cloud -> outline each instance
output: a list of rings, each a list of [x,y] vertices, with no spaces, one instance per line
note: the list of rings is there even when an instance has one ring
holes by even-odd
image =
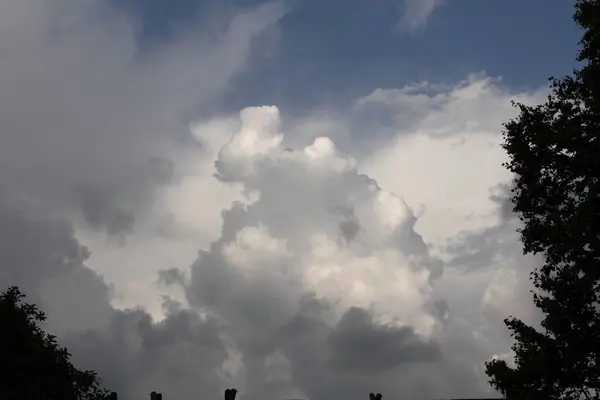
[[[414,363],[426,361],[433,362],[437,361],[441,356],[439,349],[433,344],[423,342],[410,327],[378,326],[373,323],[372,316],[362,308],[350,308],[343,316],[329,338],[333,354],[331,362],[337,370],[354,370],[359,373],[366,374],[375,374],[392,369],[402,363]]]
[[[115,302],[127,305],[152,302],[155,310],[160,310],[160,300],[143,288],[155,281],[157,269],[188,264],[198,247],[220,230],[220,209],[226,207],[233,192],[213,184],[209,174],[197,173],[213,160],[190,134],[189,123],[197,113],[209,108],[231,88],[232,79],[244,72],[253,60],[251,52],[255,45],[269,37],[285,10],[279,2],[264,2],[258,6],[239,9],[235,14],[215,14],[211,24],[194,26],[168,44],[143,53],[136,39],[137,22],[103,1],[84,2],[25,0],[9,0],[0,3],[0,54],[0,187],[5,192],[34,201],[48,215],[68,218],[73,224],[80,241],[94,250],[89,263],[110,282],[115,282]],[[211,192],[201,200],[215,212],[194,213],[197,202],[186,188],[199,189]],[[142,248],[152,242],[165,253],[161,256],[145,257]],[[133,303],[122,297],[125,292],[133,295]],[[159,236],[173,236],[173,241],[159,240]],[[122,267],[124,253],[130,268]],[[119,247],[125,238],[129,247]]]
[[[214,261],[219,264],[218,270],[235,270],[253,279],[278,279],[269,286],[285,286],[289,295],[295,290],[307,288],[321,295],[349,302],[347,306],[354,305],[368,307],[398,293],[403,293],[407,317],[416,311],[426,302],[430,276],[438,274],[438,262],[430,258],[421,239],[411,228],[414,221],[411,211],[399,197],[378,187],[375,181],[357,172],[354,161],[340,153],[327,137],[316,138],[312,144],[300,150],[283,149],[283,136],[279,131],[279,115],[276,107],[245,108],[240,115],[241,127],[221,151],[216,162],[217,176],[220,180],[242,184],[245,192],[253,194],[257,200],[247,205],[235,205],[224,217],[224,227],[222,239],[212,247],[211,252],[200,258],[192,272],[192,286],[196,280],[199,285],[218,287],[216,282],[211,283],[201,275],[218,268],[207,266]],[[348,243],[342,231],[349,221],[359,227],[353,240]],[[430,329],[431,319],[424,317],[419,322],[425,332]],[[385,309],[388,318],[402,310]],[[204,264],[203,257],[212,260]],[[274,269],[267,268],[272,261]],[[198,290],[206,295],[207,290]]]
[[[216,18],[213,27],[198,27],[169,46],[158,48],[149,55],[141,58],[133,24],[128,18],[103,2],[72,3],[63,1],[9,0],[0,5],[2,30],[0,41],[0,118],[3,132],[0,138],[0,182],[3,186],[36,198],[53,212],[78,215],[92,227],[112,233],[131,233],[135,226],[156,217],[152,207],[156,192],[189,169],[190,144],[188,124],[190,114],[212,102],[227,90],[230,80],[249,63],[251,47],[278,21],[284,11],[279,3],[272,2],[244,10],[223,22]]]
[[[408,31],[413,32],[423,27],[434,10],[443,4],[445,0],[405,0],[403,14],[399,22],[399,27]]]
[[[501,79],[493,79],[481,73],[470,75],[467,79],[454,85],[441,85],[425,82],[409,85],[400,89],[377,89],[357,101],[359,109],[385,110],[394,122],[388,129],[387,136],[393,138],[364,159],[361,165],[365,172],[374,177],[384,187],[398,193],[414,208],[419,216],[417,228],[428,243],[436,246],[466,230],[475,230],[498,221],[498,204],[490,196],[497,191],[497,185],[510,183],[512,178],[502,165],[507,156],[500,146],[502,142],[501,129],[504,122],[514,114],[515,110],[511,105],[511,99],[531,105],[544,100],[545,90],[530,92],[515,92],[501,86]]]
[[[530,302],[528,273],[538,261],[522,255],[516,232],[519,223],[505,214],[506,193],[500,188],[511,179],[497,165],[502,159],[497,125],[514,113],[507,100],[514,97],[535,103],[544,93],[512,93],[484,75],[475,75],[457,85],[420,85],[374,92],[392,94],[392,101],[359,100],[356,113],[385,107],[395,123],[375,128],[378,143],[388,144],[357,159],[342,153],[328,137],[304,132],[301,140],[285,137],[298,131],[281,119],[277,107],[250,107],[236,115],[218,117],[193,124],[194,137],[203,144],[205,158],[216,160],[212,169],[208,162],[188,190],[182,184],[167,197],[196,217],[189,225],[201,223],[203,214],[220,209],[191,201],[199,190],[232,189],[222,216],[222,230],[202,247],[190,270],[181,267],[194,251],[176,255],[179,265],[160,274],[162,283],[183,289],[182,304],[163,300],[162,323],[151,323],[146,313],[118,311],[106,328],[68,339],[82,355],[79,361],[97,369],[121,391],[133,395],[154,381],[176,394],[187,395],[196,389],[210,394],[234,385],[244,398],[360,398],[372,390],[401,398],[475,397],[492,395],[483,371],[483,362],[494,354],[506,354],[511,341],[500,320],[511,313],[535,323],[539,317]],[[178,355],[181,381],[169,375],[172,361],[151,345],[131,344],[118,374],[108,368],[111,363],[94,355],[102,353],[118,358],[126,350],[110,353],[109,348],[119,349],[127,332],[132,343],[155,343],[145,337],[159,335],[169,350],[202,343],[152,332],[193,332],[211,330],[218,351],[204,363]],[[166,259],[164,255],[180,248],[175,245],[141,239],[127,244],[114,260],[133,260],[131,282],[141,282],[135,266]],[[161,302],[156,290],[139,299],[142,303]],[[192,370],[219,372],[200,374],[210,378],[196,382]],[[182,328],[166,329],[181,312]],[[152,369],[138,367],[142,360],[154,360]],[[485,172],[480,181],[469,173],[473,170]],[[128,377],[126,385],[116,375]]]
[[[43,328],[60,337],[59,341],[73,354],[73,360],[78,367],[96,369],[109,389],[118,391],[121,396],[134,399],[144,399],[153,388],[165,392],[170,396],[184,398],[197,397],[199,392],[219,396],[226,381],[221,370],[228,356],[227,349],[221,339],[221,328],[214,318],[200,316],[197,312],[183,308],[169,300],[165,301],[166,319],[156,323],[147,312],[141,309],[122,311],[114,309],[111,304],[112,289],[100,276],[85,264],[90,252],[78,243],[69,221],[48,218],[33,206],[21,201],[9,201],[10,196],[5,194],[0,205],[0,237],[2,241],[0,248],[0,290],[4,291],[9,286],[17,284],[27,296],[27,301],[37,304],[49,317]]]
[[[112,390],[117,391],[121,397],[133,399],[144,399],[152,389],[174,398],[192,398],[200,396],[218,397],[224,386],[222,366],[227,359],[227,350],[220,336],[220,327],[214,319],[205,319],[190,311],[180,311],[168,314],[165,319],[157,323],[145,311],[116,311],[106,329],[68,335],[64,337],[64,342],[75,356],[74,361],[83,368],[95,368]]]
[[[472,326],[479,326],[477,334],[489,338],[488,345],[497,349],[510,343],[503,331],[502,319],[510,314],[518,316],[535,325],[540,319],[531,301],[529,272],[540,263],[537,258],[523,256],[518,234],[519,222],[513,218],[508,198],[512,177],[501,165],[507,158],[502,148],[501,125],[516,113],[510,100],[537,105],[545,100],[547,88],[523,93],[503,87],[501,79],[480,73],[471,75],[456,85],[444,85],[421,82],[397,89],[377,89],[357,101],[359,109],[386,110],[393,121],[389,142],[362,160],[360,167],[385,187],[400,193],[417,215],[415,229],[424,239],[430,252],[445,262],[444,274],[436,284],[436,292]],[[464,286],[467,278],[472,283]]]
[[[315,137],[309,145],[290,148],[285,145],[287,131],[276,106],[246,108],[238,115],[194,124],[195,137],[203,143],[202,160],[215,158],[214,170],[207,167],[191,187],[212,190],[231,185],[235,194],[222,216],[222,230],[201,251],[189,270],[170,269],[164,254],[180,248],[171,237],[144,237],[133,234],[125,246],[93,243],[98,254],[88,260],[81,255],[71,268],[78,271],[77,286],[81,293],[100,293],[87,299],[100,309],[88,311],[85,300],[74,303],[81,307],[64,316],[85,314],[83,321],[58,318],[62,306],[75,296],[64,290],[65,300],[37,287],[64,283],[45,260],[75,251],[79,246],[68,223],[37,218],[26,208],[21,215],[7,207],[6,216],[23,215],[5,233],[15,232],[13,249],[23,249],[4,273],[14,277],[32,257],[31,247],[41,252],[33,269],[18,280],[46,307],[64,329],[62,337],[82,367],[97,369],[110,387],[131,398],[145,396],[145,390],[158,390],[173,396],[216,395],[226,387],[237,387],[244,398],[361,398],[373,389],[398,398],[489,395],[481,364],[491,355],[506,352],[509,340],[499,320],[526,299],[528,286],[507,286],[520,281],[534,262],[520,254],[513,218],[490,218],[489,213],[500,214],[499,194],[489,191],[507,176],[491,174],[474,195],[481,201],[470,206],[476,222],[461,219],[460,198],[428,197],[422,186],[440,184],[446,179],[426,172],[426,166],[449,154],[431,143],[450,140],[459,133],[429,129],[431,121],[442,122],[448,111],[483,105],[497,107],[507,95],[488,80],[489,89],[479,79],[428,94],[436,103],[431,112],[400,119],[404,108],[389,102],[398,121],[386,151],[397,152],[398,162],[414,154],[415,148],[400,145],[417,136],[430,137],[421,151],[443,151],[434,158],[411,170],[421,178],[415,187],[400,174],[388,186],[404,184],[403,197],[382,188],[380,181],[359,172],[368,168],[385,181],[386,158],[375,153],[357,160],[342,153],[328,137]],[[181,302],[147,291],[162,308],[163,319],[156,321],[144,310],[117,310],[111,306],[110,288],[87,267],[95,257],[107,264],[127,265],[128,281],[136,284],[151,261],[164,266],[160,281],[183,288],[185,299]],[[430,217],[426,211],[443,206],[454,216],[457,225],[438,236],[418,225]],[[163,204],[187,204],[184,208],[200,214],[220,209],[193,205],[194,192],[180,182]],[[458,124],[463,139],[455,146],[472,146],[472,153],[485,149],[479,135],[493,135],[481,120],[471,132]],[[470,179],[462,168],[491,168],[495,159],[473,157],[468,164],[454,164],[457,178]],[[53,224],[64,225],[63,239],[42,246],[29,240],[38,231],[40,243],[57,230]],[[418,206],[429,198],[428,208],[417,217],[411,203]],[[180,264],[194,256],[192,252],[174,255]],[[476,108],[471,115],[476,119],[487,114]],[[46,282],[35,287],[28,280]],[[428,105],[419,94],[414,99]]]
[[[82,266],[89,255],[89,251],[78,243],[74,236],[74,231],[67,221],[49,219],[33,207],[27,205],[20,199],[15,199],[4,191],[0,205],[0,236],[2,245],[0,247],[0,290],[4,291],[8,286],[17,285],[35,303],[47,311],[49,327],[53,332],[64,332],[72,330],[99,328],[109,319],[112,309],[109,304],[110,296],[110,289],[99,275],[93,271]]]
[[[496,82],[480,75],[450,88],[425,88],[437,92],[428,96],[410,92],[401,107],[389,102],[386,106],[397,107],[399,125],[394,136],[398,143],[359,161],[342,154],[328,137],[316,137],[311,144],[296,149],[285,147],[285,133],[276,106],[245,108],[237,118],[227,118],[227,125],[235,133],[218,153],[215,165],[218,180],[239,185],[249,198],[225,211],[222,234],[194,263],[185,290],[190,305],[218,315],[236,329],[234,334],[241,357],[238,386],[255,395],[265,395],[250,383],[260,369],[265,380],[286,370],[290,376],[285,396],[299,392],[311,398],[334,396],[356,397],[374,385],[405,396],[427,393],[432,398],[450,393],[486,393],[482,362],[495,350],[508,344],[499,321],[514,297],[527,295],[528,285],[510,293],[496,290],[504,285],[502,276],[510,276],[511,262],[527,263],[519,257],[514,225],[498,217],[499,209],[490,192],[497,184],[511,179],[501,168],[501,151],[493,120],[475,120],[429,133],[431,127],[460,112],[477,119],[482,108],[469,112],[468,107],[497,107],[513,95],[496,86]],[[465,292],[465,308],[454,298],[464,282],[462,276],[473,242],[509,242],[508,247],[481,247],[482,253],[472,255],[471,268],[482,273],[479,289]],[[357,165],[378,175],[394,170],[414,174],[416,187],[404,179],[405,197],[383,190],[375,180],[358,172]],[[426,213],[444,205],[453,219],[447,230],[424,231],[432,242],[426,243],[416,229],[421,219],[439,218]],[[439,196],[422,191],[429,178],[433,188],[448,179],[423,169],[440,161],[440,173],[451,164],[456,174],[456,198],[442,198],[449,195],[451,186],[438,188]],[[380,350],[388,356],[378,367],[369,354],[349,351],[351,344],[363,340],[385,347],[387,339],[392,347]],[[380,377],[371,379],[360,367],[386,371],[382,375],[405,372],[404,364],[415,370],[400,388]],[[477,191],[462,193],[477,181],[467,173],[478,164],[493,171]],[[420,159],[406,144],[408,140],[430,140],[423,143],[423,157],[439,147],[440,156]],[[489,343],[478,331],[490,326],[490,318],[503,344]],[[426,390],[415,383],[435,372],[440,386],[432,385]],[[274,374],[267,367],[270,358],[283,356],[286,362]],[[411,100],[432,111],[415,114],[404,110]],[[409,203],[421,208],[424,199],[430,199],[425,210],[417,220]],[[408,163],[406,169],[385,164],[385,151],[391,159]],[[471,196],[478,200],[463,208],[471,214],[461,217],[461,202]],[[443,159],[443,154],[465,160],[463,164]],[[395,173],[396,185],[402,182],[404,175]],[[512,113],[509,104],[504,107],[505,117]],[[453,154],[466,145],[465,154]],[[464,354],[455,353],[452,348],[463,348]],[[522,95],[527,100],[534,100],[536,95]],[[206,122],[220,127],[224,122]],[[199,140],[212,141],[198,133]],[[430,249],[447,261],[434,257]],[[312,310],[305,316],[308,301]]]
[[[422,83],[399,88],[380,88],[356,101],[354,107],[332,116],[324,112],[286,120],[275,106],[249,107],[234,115],[214,113],[191,124],[198,112],[204,114],[252,59],[253,43],[265,37],[285,12],[279,3],[266,3],[178,37],[176,41],[141,56],[130,19],[100,2],[73,5],[37,0],[9,1],[0,4],[0,117],[2,132],[0,139],[0,285],[17,284],[50,315],[48,329],[59,334],[81,367],[97,369],[110,388],[129,398],[143,398],[153,389],[172,397],[219,396],[224,387],[238,387],[240,399],[277,398],[360,399],[373,390],[398,399],[484,396],[490,394],[482,363],[493,354],[506,354],[510,340],[500,320],[511,312],[535,322],[538,317],[530,302],[527,274],[539,261],[522,255],[515,230],[519,222],[509,216],[502,188],[512,179],[502,168],[501,123],[515,113],[508,100],[534,103],[543,100],[543,91],[517,93],[481,73],[455,85]]]

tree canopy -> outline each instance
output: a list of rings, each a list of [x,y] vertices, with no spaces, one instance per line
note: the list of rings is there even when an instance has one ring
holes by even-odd
[[[512,198],[514,210],[524,225],[520,231],[525,253],[544,255],[544,264],[532,273],[535,304],[544,315],[539,331],[512,316],[504,320],[514,338],[515,365],[510,367],[504,360],[494,360],[486,364],[486,371],[493,386],[509,399],[600,399],[600,310],[599,306],[600,258],[600,143],[598,137],[600,130],[600,0],[576,0],[574,22],[584,30],[577,59],[581,64],[572,74],[560,79],[551,78],[551,92],[544,104],[536,106],[517,104],[520,114],[505,125],[503,146],[510,158],[505,165],[515,176]]]
[[[70,363],[70,355],[66,349],[59,346],[55,337],[44,332],[38,324],[46,319],[43,312],[34,305],[23,302],[24,296],[17,287],[11,287],[0,295],[0,363],[0,398],[10,400],[14,399],[25,400],[98,400],[107,398],[108,392],[100,387],[100,379],[94,371],[80,371]]]

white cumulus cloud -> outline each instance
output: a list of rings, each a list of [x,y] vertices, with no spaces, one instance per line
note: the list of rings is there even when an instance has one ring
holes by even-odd
[[[409,31],[415,31],[422,27],[426,24],[428,19],[435,9],[443,4],[445,0],[404,0],[404,11],[399,23],[400,27]]]

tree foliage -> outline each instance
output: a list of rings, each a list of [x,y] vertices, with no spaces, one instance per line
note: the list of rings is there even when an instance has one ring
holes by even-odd
[[[17,287],[11,287],[0,295],[0,382],[0,398],[10,400],[16,399],[23,400],[96,400],[105,399],[108,394],[100,385],[100,380],[94,371],[80,371],[69,362],[70,355],[66,349],[59,346],[54,336],[47,334],[39,327],[39,323],[45,321],[46,317],[35,305],[22,302],[24,296]]]
[[[551,78],[551,93],[545,103],[534,107],[516,104],[520,111],[518,117],[505,124],[503,148],[508,152],[509,161],[504,165],[516,175],[512,198],[514,210],[524,224],[520,232],[525,253],[543,254],[545,263],[531,274],[535,289],[534,302],[544,315],[540,331],[515,318],[507,318],[505,322],[514,338],[515,366],[511,367],[501,359],[486,363],[486,371],[493,386],[509,399],[600,399],[600,311],[599,307],[600,259],[600,144],[598,136],[600,129],[600,0],[576,0],[574,20],[584,31],[577,60],[582,64],[571,75],[560,79]]]

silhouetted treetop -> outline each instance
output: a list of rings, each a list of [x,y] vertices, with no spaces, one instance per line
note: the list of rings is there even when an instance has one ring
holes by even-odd
[[[577,0],[575,4],[574,21],[585,30],[577,59],[583,63],[571,76],[551,80],[551,93],[544,104],[536,106],[516,105],[520,111],[519,116],[505,124],[504,147],[510,157],[505,166],[516,175],[512,198],[515,211],[523,223],[521,234],[525,253],[544,255],[544,264],[531,274],[535,288],[534,303],[544,314],[541,332],[515,318],[508,318],[505,322],[514,337],[515,367],[509,367],[505,361],[497,360],[487,363],[486,370],[494,387],[507,397],[521,400],[538,399],[598,399],[600,387],[600,315],[599,311],[600,247],[600,119],[600,0]]]
[[[54,336],[45,333],[38,325],[46,319],[43,312],[34,305],[23,302],[24,296],[17,287],[11,287],[0,295],[0,355],[0,399],[38,400],[98,400],[107,398],[108,393],[100,387],[100,380],[94,371],[80,371],[69,362],[70,355],[66,349],[59,346]]]

